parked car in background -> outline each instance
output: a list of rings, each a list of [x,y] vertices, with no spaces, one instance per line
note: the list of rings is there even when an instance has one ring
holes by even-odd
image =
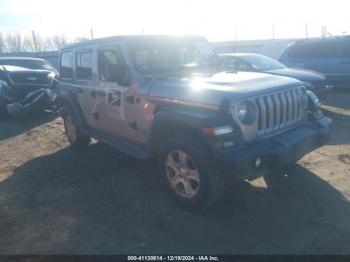
[[[296,68],[289,68],[277,61],[268,57],[259,54],[249,53],[230,53],[226,54],[219,54],[228,70],[242,71],[255,72],[260,72],[290,77],[297,79],[303,82],[306,87],[317,95],[321,99],[326,98],[328,91],[333,87],[327,83],[326,77],[323,74],[308,70]]]
[[[1,97],[0,101],[1,115],[8,115],[20,116],[25,115],[35,110],[46,108],[46,106],[54,107],[57,95],[58,73],[49,63],[42,59],[34,58],[4,57],[0,57],[0,72],[1,88],[2,90],[0,95]]]
[[[127,154],[142,159],[157,158],[160,177],[171,195],[184,206],[195,208],[206,208],[220,199],[227,185],[229,176],[239,179],[255,179],[263,175],[268,186],[274,186],[284,179],[283,173],[275,171],[297,160],[307,153],[323,145],[329,138],[331,120],[323,115],[317,97],[296,79],[266,74],[249,72],[226,72],[219,58],[205,39],[201,37],[141,36],[120,36],[89,41],[66,46],[60,50],[60,67],[59,100],[62,107],[62,115],[67,136],[72,147],[87,147],[91,137],[104,142]],[[139,193],[135,191],[129,194]]]
[[[15,66],[29,69],[38,70],[47,70],[53,72],[57,75],[58,71],[47,61],[45,59],[29,57],[0,57],[0,65]]]
[[[317,39],[303,40],[298,41],[287,48],[280,58],[279,60],[284,64],[288,66],[308,69],[320,72],[326,75],[330,84],[342,87],[350,87],[350,36],[343,36],[341,37],[330,37]]]

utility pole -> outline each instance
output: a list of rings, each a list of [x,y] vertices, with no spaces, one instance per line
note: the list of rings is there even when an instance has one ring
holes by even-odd
[[[326,26],[322,26],[321,29],[322,36],[323,38],[327,36],[327,27]]]
[[[235,33],[234,31],[235,35],[235,41],[238,41],[238,29],[237,24],[234,29],[235,29]]]
[[[94,38],[93,31],[92,27],[90,30],[91,40],[95,39]]]
[[[306,38],[310,37],[309,36],[308,28],[308,24],[305,24],[305,30]]]
[[[34,48],[35,52],[38,53],[37,43],[34,29],[32,32],[32,36]]]

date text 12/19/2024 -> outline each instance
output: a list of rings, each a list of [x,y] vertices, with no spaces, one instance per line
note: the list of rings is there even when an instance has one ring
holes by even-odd
[[[129,256],[127,257],[128,261],[220,261],[219,257],[215,256],[209,256],[206,255],[202,256]]]

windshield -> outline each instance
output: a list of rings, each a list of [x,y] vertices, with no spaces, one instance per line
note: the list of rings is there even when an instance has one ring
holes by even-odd
[[[0,59],[0,65],[8,65],[21,67],[31,69],[53,70],[55,70],[53,68],[48,62],[40,60],[32,60],[22,59],[24,60],[18,59]]]
[[[219,71],[222,67],[221,61],[206,41],[199,39],[194,40],[184,39],[158,39],[152,40],[133,42],[130,44],[130,48],[135,65],[138,71],[143,74],[148,74],[169,73],[197,69],[213,71]]]
[[[258,71],[268,71],[270,70],[283,69],[287,67],[277,61],[262,55],[244,55],[246,56],[242,56],[242,59],[247,62]]]

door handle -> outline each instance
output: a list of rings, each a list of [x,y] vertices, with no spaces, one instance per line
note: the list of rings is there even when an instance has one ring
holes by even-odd
[[[98,91],[94,90],[90,92],[90,96],[94,97],[95,98],[97,96],[101,96],[101,97],[105,96],[105,92],[101,91]]]
[[[105,92],[101,91],[97,91],[95,92],[96,96],[99,96],[104,97],[105,96]]]

